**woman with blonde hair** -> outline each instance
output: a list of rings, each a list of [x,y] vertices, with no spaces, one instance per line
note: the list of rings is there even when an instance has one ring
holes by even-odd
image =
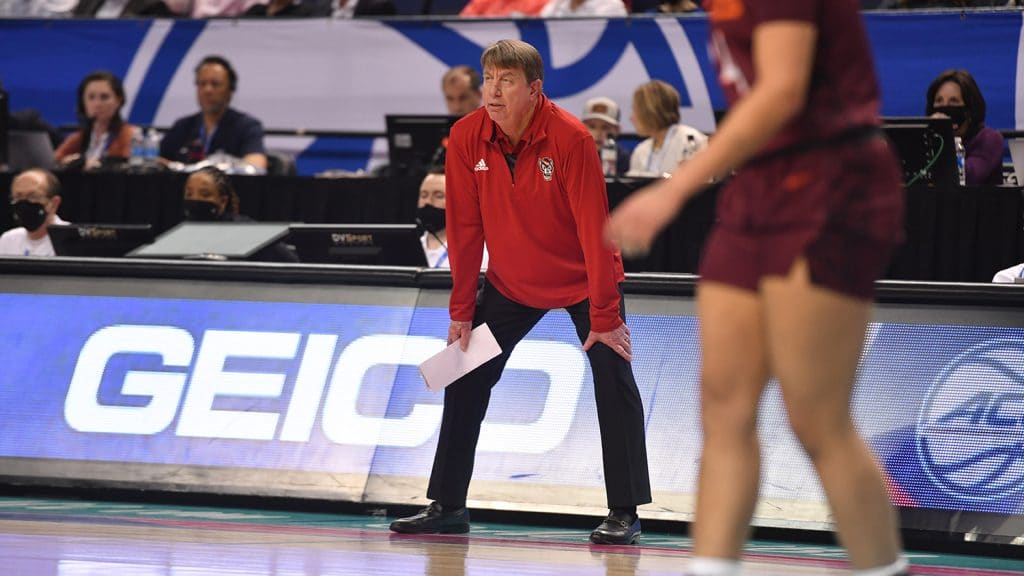
[[[668,83],[658,80],[653,80],[637,87],[633,95],[631,120],[638,135],[648,137],[633,150],[627,176],[650,176],[655,177],[672,172],[681,163],[706,146],[708,139],[706,135],[692,127],[679,123],[680,94]]]

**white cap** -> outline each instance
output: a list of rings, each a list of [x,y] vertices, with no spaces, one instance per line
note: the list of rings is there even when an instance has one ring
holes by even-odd
[[[618,127],[620,114],[619,107],[615,101],[606,97],[598,97],[588,100],[585,104],[582,120],[595,119],[602,120]]]

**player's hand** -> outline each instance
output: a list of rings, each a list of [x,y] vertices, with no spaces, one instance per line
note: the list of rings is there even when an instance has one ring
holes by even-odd
[[[597,332],[591,331],[583,345],[583,350],[587,351],[595,344],[599,342],[604,344],[628,361],[632,361],[630,333],[628,326],[623,322],[618,328],[608,332]]]
[[[655,238],[674,218],[684,204],[679,195],[670,188],[670,180],[662,180],[631,194],[613,211],[605,228],[605,240],[613,247],[619,249],[625,258],[642,257],[648,253]]]
[[[447,344],[449,345],[456,341],[460,341],[460,347],[462,351],[466,351],[468,346],[472,329],[472,322],[468,321],[456,321],[452,320],[448,329]]]

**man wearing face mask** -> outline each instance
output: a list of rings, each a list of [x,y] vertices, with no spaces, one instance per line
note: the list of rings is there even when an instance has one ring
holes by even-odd
[[[416,220],[418,226],[424,232],[421,238],[421,243],[430,268],[450,268],[447,245],[446,222],[445,174],[443,165],[431,169],[424,178],[420,186]],[[487,252],[485,247],[482,261],[481,269],[487,269]]]
[[[11,204],[14,223],[19,226],[4,233],[0,238],[0,255],[21,256],[54,256],[55,252],[47,230],[49,225],[69,224],[57,215],[57,210],[61,203],[60,184],[54,174],[46,170],[37,168],[24,171],[14,178],[11,187]]]
[[[936,117],[947,117],[952,120],[955,136],[961,138],[964,146],[965,185],[969,186],[990,185],[996,186],[1002,184],[1002,163],[1004,140],[999,131],[985,125],[986,111],[986,102],[974,78],[965,70],[952,69],[940,73],[929,86],[926,97],[926,115]]]

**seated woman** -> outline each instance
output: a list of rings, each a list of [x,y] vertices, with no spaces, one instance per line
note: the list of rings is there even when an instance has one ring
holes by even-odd
[[[967,71],[952,69],[941,73],[929,86],[926,99],[926,114],[933,117],[939,116],[951,118],[955,136],[961,137],[964,147],[965,181],[967,186],[992,185],[1002,185],[1002,164],[1004,139],[998,131],[985,125],[986,103],[974,78]]]
[[[186,181],[183,203],[183,216],[185,221],[228,222],[251,222],[252,219],[240,213],[240,200],[229,178],[223,171],[211,166],[207,166],[191,174]],[[247,259],[257,261],[286,262],[299,262],[293,249],[282,242],[275,242]]]
[[[638,135],[648,137],[633,150],[627,176],[639,176],[658,177],[673,172],[679,164],[707,145],[708,137],[694,128],[679,123],[680,98],[678,92],[666,82],[654,80],[637,87],[633,95],[631,120]]]
[[[446,182],[444,166],[440,165],[431,169],[420,184],[416,221],[420,228],[424,230],[421,241],[428,265],[432,268],[450,268],[448,257],[446,229]],[[488,253],[485,245],[481,265],[481,269],[487,269]]]
[[[120,79],[110,72],[96,71],[85,76],[78,86],[76,110],[80,128],[65,139],[55,152],[56,160],[66,166],[81,160],[83,169],[90,170],[100,166],[106,158],[127,159],[131,152],[131,142],[135,127],[123,121],[120,112],[125,100],[124,90]]]

